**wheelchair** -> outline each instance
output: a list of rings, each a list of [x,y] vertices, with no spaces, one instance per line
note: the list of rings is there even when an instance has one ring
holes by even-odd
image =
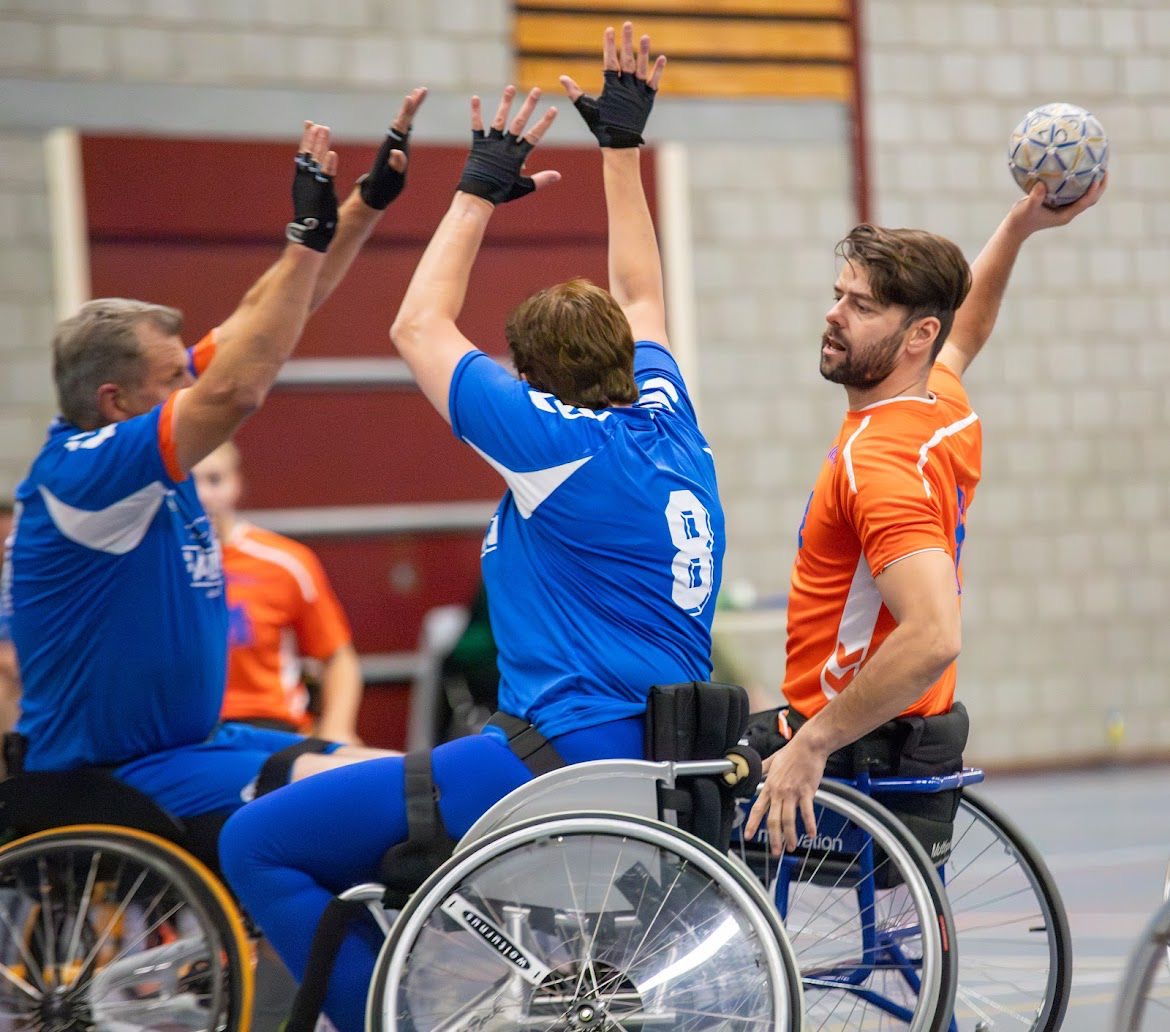
[[[369,1032],[448,1030],[693,1030],[796,1030],[804,1027],[800,980],[780,918],[753,875],[708,843],[673,826],[660,804],[660,792],[688,779],[732,774],[732,760],[679,762],[600,760],[555,770],[521,786],[490,809],[464,836],[453,855],[416,890],[391,925],[377,961],[366,1007]],[[375,914],[381,913],[382,886],[356,887],[346,897],[367,899]]]
[[[39,1030],[66,1032],[165,1030],[169,1032],[245,1032],[250,1027],[254,976],[250,938],[234,901],[213,872],[218,821],[180,821],[162,810],[151,799],[98,768],[77,771],[21,773],[0,781],[0,823],[6,843],[0,847],[0,1032]]]
[[[650,760],[601,760],[548,769],[500,800],[469,829],[447,859],[401,879],[407,856],[396,846],[383,862],[384,877],[398,886],[357,885],[333,901],[320,922],[287,1032],[313,1029],[345,922],[366,907],[385,934],[367,996],[368,1032],[485,1032],[528,1029],[558,1032],[799,1030],[804,1027],[801,981],[780,917],[756,877],[726,852],[734,812],[733,785],[750,794],[759,778],[759,757],[736,745],[747,715],[746,693],[734,686],[678,685],[652,689],[646,725],[656,731]],[[657,697],[671,718],[651,719]],[[721,721],[700,719],[719,710]],[[392,919],[386,906],[401,906]]]
[[[1140,1032],[1144,1030],[1165,1029],[1170,1021],[1170,871],[1168,871],[1163,893],[1163,903],[1150,920],[1130,955],[1123,973],[1115,1006],[1112,1028],[1119,1032]]]
[[[802,975],[807,1017],[812,1027],[839,1030],[895,1027],[942,1032],[988,1032],[1000,1028],[1054,1031],[1060,1027],[1071,991],[1071,940],[1064,908],[1051,874],[1035,849],[999,810],[964,787],[984,780],[982,770],[969,768],[939,777],[873,777],[862,773],[847,781],[826,780],[816,798],[816,837],[804,834],[800,849],[775,861],[768,850],[766,828],[746,842],[741,833],[733,838],[733,851],[770,889],[792,943]],[[949,851],[941,861],[931,859],[907,827],[885,805],[909,793],[933,794],[961,789]],[[752,803],[741,803],[742,821]]]

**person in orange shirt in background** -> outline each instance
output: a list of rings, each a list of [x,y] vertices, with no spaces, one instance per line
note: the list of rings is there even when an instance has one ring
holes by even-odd
[[[301,543],[240,520],[237,509],[244,485],[237,446],[227,441],[193,468],[199,498],[213,523],[221,547],[229,613],[229,648],[227,686],[220,719],[312,734],[334,741],[360,745],[355,726],[362,695],[361,671],[348,622],[317,557]],[[308,694],[301,676],[301,656],[320,661],[321,714],[315,725],[307,710]]]
[[[1056,209],[1045,206],[1046,187],[1039,183],[1010,210],[970,269],[956,244],[924,231],[857,225],[837,247],[841,263],[819,350],[821,376],[845,387],[849,409],[818,476],[801,523],[789,597],[787,659],[783,691],[789,707],[760,716],[771,723],[773,753],[765,761],[766,776],[744,830],[750,839],[765,820],[772,853],[800,848],[797,814],[811,837],[817,833],[812,799],[827,767],[842,751],[896,717],[960,717],[959,751],[966,737],[966,713],[954,701],[956,660],[960,650],[961,554],[968,508],[981,472],[981,428],[960,380],[991,334],[1014,263],[1025,240],[1037,231],[1065,224],[1097,202],[1106,185],[1102,178],[1077,202]]]

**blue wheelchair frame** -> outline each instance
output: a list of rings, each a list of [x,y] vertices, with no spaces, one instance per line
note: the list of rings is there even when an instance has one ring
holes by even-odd
[[[838,986],[899,1020],[909,1022],[914,1014],[899,1004],[864,985],[874,969],[881,968],[897,972],[916,994],[920,991],[919,963],[908,956],[902,945],[903,941],[917,935],[916,929],[879,930],[871,919],[863,919],[861,924],[862,954],[857,963],[811,973],[802,972],[802,982],[820,987]],[[855,888],[861,915],[874,915],[877,892],[872,839],[858,828],[849,828],[846,819],[817,808],[818,838],[826,836],[842,839],[842,850],[859,857]],[[855,788],[867,796],[911,793],[928,794],[954,790],[984,781],[984,771],[978,768],[966,768],[951,775],[912,778],[906,777],[872,777],[866,771],[849,778],[834,779]],[[790,890],[800,857],[786,852],[779,861],[773,897],[782,919],[787,921]],[[755,837],[745,844],[768,848],[767,830],[762,825]],[[754,800],[740,802],[745,817]],[[952,1017],[949,1032],[958,1032],[957,1021]],[[945,884],[944,864],[936,869]],[[798,814],[797,834],[805,834]]]

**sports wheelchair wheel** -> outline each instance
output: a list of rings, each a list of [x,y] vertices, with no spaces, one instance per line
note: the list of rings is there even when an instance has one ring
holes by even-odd
[[[1129,958],[1123,974],[1111,1028],[1119,1032],[1152,1032],[1170,1027],[1170,907],[1170,901],[1166,901],[1160,908],[1146,927],[1141,938]]]
[[[957,974],[953,922],[939,877],[919,843],[890,812],[850,786],[826,780],[815,795],[817,827],[815,838],[798,826],[802,839],[799,849],[776,860],[769,851],[766,827],[751,841],[733,840],[732,851],[771,889],[795,953],[803,984],[806,1026],[816,1030],[909,1029],[913,1032],[941,1032],[951,1025]]]
[[[35,1030],[70,1032],[158,1030],[164,1032],[237,1032],[250,1026],[253,980],[249,943],[237,910],[224,888],[200,862],[172,843],[145,832],[109,825],[76,825],[29,835],[0,849],[0,1032]]]
[[[614,814],[578,814],[505,826],[454,855],[410,898],[379,955],[369,997],[367,1026],[370,1032],[442,1032],[537,1029],[547,1032],[652,1032],[739,1032],[801,1028],[800,984],[780,920],[752,876],[700,841],[654,820]]]
[[[958,937],[959,975],[955,1018],[959,1032],[990,1032],[1001,1029],[1053,1032],[1061,1027],[1071,991],[1072,947],[1066,912],[1054,880],[1037,851],[1000,810],[964,788],[955,820],[952,851],[941,870]]]

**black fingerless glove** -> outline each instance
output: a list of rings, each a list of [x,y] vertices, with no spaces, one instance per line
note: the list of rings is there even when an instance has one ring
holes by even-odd
[[[526,157],[534,146],[525,139],[493,128],[486,133],[482,130],[473,130],[472,147],[465,164],[457,190],[483,198],[496,205],[517,199],[534,191],[535,185],[532,178],[521,174]]]
[[[383,210],[396,199],[405,187],[406,179],[406,170],[400,173],[390,166],[389,161],[392,150],[398,150],[408,157],[410,129],[402,134],[390,127],[377,153],[371,171],[361,176],[358,180],[361,198],[366,205],[377,210]]]
[[[653,106],[656,92],[634,74],[607,70],[604,73],[605,84],[600,96],[596,98],[583,94],[575,101],[575,106],[602,147],[629,148],[644,144],[642,135]]]
[[[302,152],[296,156],[292,194],[293,198],[294,219],[286,225],[286,237],[290,241],[323,253],[327,250],[336,230],[338,219],[338,205],[332,177],[324,174],[320,166],[308,153]]]

